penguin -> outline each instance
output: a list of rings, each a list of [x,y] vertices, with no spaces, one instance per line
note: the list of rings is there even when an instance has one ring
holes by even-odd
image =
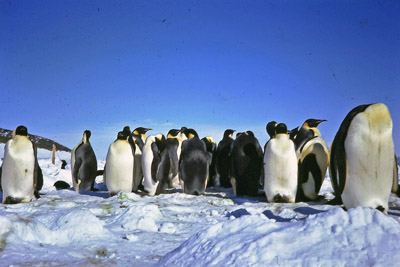
[[[180,130],[176,129],[172,129],[168,132],[167,139],[160,141],[156,140],[156,144],[159,152],[157,156],[155,155],[153,160],[152,167],[152,176],[155,182],[159,182],[156,190],[156,194],[164,193],[166,189],[171,188],[177,188],[179,185],[179,178],[178,174],[179,168],[179,159],[181,152],[181,147],[182,141],[178,135]]]
[[[279,123],[275,129],[275,136],[267,143],[264,155],[264,191],[269,202],[283,202],[294,203],[295,201],[297,186],[297,171],[298,173],[297,159],[295,151],[295,147],[293,141],[289,139],[287,127],[284,123]]]
[[[296,133],[291,133],[292,139],[294,142],[297,156],[299,157],[301,148],[302,148],[307,141],[316,136],[321,136],[321,135],[317,127],[320,123],[324,122],[327,120],[313,119],[307,119],[303,124],[300,129],[301,130],[296,130]]]
[[[234,140],[232,137],[235,130],[230,129],[226,129],[224,133],[223,138],[218,144],[216,152],[216,159],[215,161],[216,165],[216,169],[219,176],[219,182],[221,187],[228,188],[232,186],[230,182],[229,166],[229,155],[231,148],[231,146]]]
[[[72,151],[71,156],[71,164],[72,180],[75,191],[79,191],[80,190],[85,191],[89,191],[94,189],[94,185],[95,179],[97,175],[97,160],[94,152],[89,140],[91,136],[91,131],[85,130],[83,134],[83,138],[78,144]]]
[[[142,159],[142,149],[144,145],[146,138],[146,132],[153,130],[148,128],[139,127],[132,131],[132,137],[135,144],[134,159],[138,164],[134,164],[134,182],[133,186],[132,191],[136,192],[138,190],[142,183],[143,178],[142,163],[141,165]]]
[[[152,173],[152,164],[154,159],[158,157],[159,151],[157,146],[156,141],[162,142],[166,137],[162,134],[155,135],[151,135],[147,137],[142,151],[142,168],[143,172],[144,180],[143,179],[144,190],[148,195],[153,196],[155,195],[158,184],[158,181],[154,178],[153,180]]]
[[[325,141],[322,137],[317,127],[320,123],[327,120],[308,119],[303,124],[300,130],[294,129],[294,131],[298,131],[295,134],[291,133],[291,138],[293,138],[295,143],[299,145],[297,148],[296,153],[298,160],[298,188],[296,198],[296,202],[316,200],[323,182],[329,163],[329,150]]]
[[[380,103],[357,106],[349,112],[341,124],[339,129],[335,136],[331,147],[330,162],[330,172],[332,185],[334,189],[336,203],[342,202],[347,210],[359,206],[375,208],[386,214],[388,210],[388,203],[394,177],[394,145],[392,135],[392,121],[389,110],[385,104]]]
[[[211,156],[206,149],[206,145],[203,141],[199,139],[197,132],[193,129],[185,129],[185,135],[189,138],[182,143],[182,148],[180,160],[179,171],[183,192],[187,194],[198,195],[204,194],[207,184],[209,173],[209,167],[211,163]]]
[[[246,195],[251,196],[255,196],[258,194],[259,184],[262,173],[263,151],[257,139],[252,131],[246,131],[246,132],[237,134],[237,137],[232,144],[232,148],[230,154],[230,179],[234,192],[236,196]]]
[[[14,136],[6,144],[4,150],[4,158],[1,171],[1,178],[2,176],[1,184],[3,192],[3,198],[2,203],[7,204],[26,203],[31,201],[40,197],[38,193],[39,187],[42,188],[39,184],[43,185],[43,177],[41,177],[42,181],[37,181],[40,179],[39,168],[40,168],[37,159],[37,149],[28,137],[28,128],[22,125],[16,128]]]
[[[209,167],[209,178],[207,183],[207,187],[212,187],[216,186],[217,183],[216,178],[217,180],[216,161],[216,145],[215,141],[212,137],[208,136],[201,139],[206,145],[206,149],[209,154],[211,157],[211,163]]]
[[[132,149],[128,139],[127,133],[123,131],[120,131],[117,136],[117,138],[109,147],[106,159],[107,168],[105,169],[106,185],[108,189],[110,196],[114,196],[121,191],[128,193],[132,192],[133,181],[134,161],[134,157],[132,153]]]

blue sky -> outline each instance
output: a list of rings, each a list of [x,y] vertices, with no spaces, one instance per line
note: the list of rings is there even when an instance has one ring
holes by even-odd
[[[394,138],[397,154],[400,146],[400,1],[164,1],[35,1],[0,1],[0,127],[10,129],[22,124],[26,125],[31,133],[51,138],[72,148],[78,143],[85,128],[92,131],[92,144],[99,159],[104,159],[109,145],[123,126],[154,128],[152,134],[183,126],[195,128],[201,136],[210,135],[219,140],[227,127],[240,131],[253,130],[262,145],[267,141],[265,126],[268,121],[284,122],[292,129],[308,118],[328,119],[318,127],[329,146],[346,114],[357,105],[378,102],[384,102],[390,109],[394,125]]]

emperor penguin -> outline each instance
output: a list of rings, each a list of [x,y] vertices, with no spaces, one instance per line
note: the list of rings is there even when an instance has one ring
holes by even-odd
[[[316,200],[323,182],[329,163],[329,150],[325,141],[317,128],[318,124],[326,120],[307,119],[294,137],[294,142],[299,144],[296,153],[298,160],[298,188],[296,198],[296,202],[305,201]],[[305,134],[307,130],[309,134]]]
[[[219,182],[221,187],[223,187],[228,188],[232,186],[230,182],[229,165],[230,167],[229,160],[229,155],[231,148],[231,146],[234,140],[232,136],[235,131],[235,130],[230,129],[225,130],[222,140],[221,140],[218,144],[216,152],[216,169],[219,176]]]
[[[392,121],[389,110],[385,104],[381,103],[361,105],[351,110],[344,119],[335,137],[331,147],[330,164],[330,172],[332,185],[334,189],[336,199],[343,202],[346,209],[353,208],[359,206],[375,208],[386,214],[388,210],[388,203],[394,177],[394,145],[392,135]],[[396,181],[399,177],[395,177]]]
[[[134,157],[132,153],[132,149],[127,139],[128,139],[127,133],[123,131],[120,131],[117,136],[117,138],[109,147],[106,159],[107,168],[105,169],[106,185],[111,196],[115,195],[121,191],[128,193],[132,192],[133,181],[134,161]]]
[[[209,154],[211,157],[211,163],[209,167],[209,173],[208,178],[207,187],[212,187],[216,186],[217,182],[216,162],[216,143],[213,137],[208,136],[201,139],[206,145],[206,149]]]
[[[7,204],[25,203],[37,198],[39,198],[38,189],[39,167],[37,159],[37,153],[36,148],[32,142],[28,139],[28,131],[26,127],[21,125],[16,128],[15,135],[6,144],[4,150],[4,158],[1,173],[2,178],[1,183],[3,194],[3,198],[2,203]]]
[[[264,154],[264,191],[269,202],[287,202],[291,203],[295,202],[297,186],[297,172],[298,170],[296,153],[293,141],[289,139],[287,127],[284,123],[280,123],[276,126],[275,135],[267,144]]]
[[[257,196],[260,183],[259,185],[262,172],[263,152],[261,147],[257,139],[252,131],[246,131],[246,132],[237,134],[237,137],[232,144],[232,148],[230,154],[230,179],[234,192],[236,196],[246,195],[251,196]]]
[[[72,180],[75,191],[80,191],[78,190],[87,191],[93,190],[95,179],[97,175],[97,160],[94,152],[89,140],[91,136],[91,131],[85,130],[83,134],[83,138],[78,144],[72,151],[71,156],[71,164]]]
[[[204,194],[207,184],[209,173],[209,166],[211,163],[211,156],[206,149],[206,145],[203,141],[199,139],[197,132],[193,129],[186,129],[185,134],[189,138],[182,143],[182,148],[180,160],[179,171],[183,192],[189,194],[195,195],[199,195]]]
[[[132,131],[132,137],[135,144],[135,152],[134,161],[138,163],[134,165],[134,175],[133,173],[134,181],[132,191],[137,191],[142,183],[143,177],[142,164],[140,164],[142,161],[142,151],[146,138],[146,132],[151,130],[152,129],[141,127],[139,127]]]
[[[162,134],[158,134],[154,135],[147,136],[142,152],[142,167],[144,179],[143,182],[145,192],[150,196],[154,196],[159,182],[154,178],[152,176],[152,164],[154,159],[157,158],[159,153],[160,153],[156,142],[162,142],[166,137]]]
[[[172,129],[168,132],[167,139],[160,141],[156,140],[156,144],[159,152],[157,156],[154,156],[152,167],[152,176],[155,181],[159,182],[156,190],[156,194],[163,193],[166,189],[171,188],[177,188],[179,185],[179,178],[178,174],[179,168],[179,159],[181,152],[181,147],[182,141],[178,135],[180,130],[176,129]]]

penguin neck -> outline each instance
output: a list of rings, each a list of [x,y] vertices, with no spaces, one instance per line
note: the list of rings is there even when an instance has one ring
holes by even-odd
[[[273,139],[288,139],[289,138],[287,134],[285,133],[278,133],[280,134],[276,134],[274,138],[270,138]]]
[[[89,142],[89,140],[86,135],[86,132],[83,136],[81,143],[85,144]]]

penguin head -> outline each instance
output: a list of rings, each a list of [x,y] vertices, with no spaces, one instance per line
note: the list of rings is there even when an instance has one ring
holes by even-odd
[[[156,136],[155,134],[155,139],[159,141],[164,141],[166,139],[164,135],[162,134],[157,134]]]
[[[245,132],[248,136],[255,137],[254,133],[251,131],[249,130]]]
[[[281,134],[288,134],[288,132],[286,124],[282,123],[280,123],[276,126],[275,131],[276,135]]]
[[[181,133],[181,130],[177,129],[172,129],[170,130],[169,131],[167,135],[167,138],[176,138],[180,131]]]
[[[298,127],[295,128],[289,131],[290,132],[289,137],[291,140],[295,140],[299,131],[298,128]]]
[[[122,131],[118,132],[117,136],[117,140],[126,140],[128,136],[126,130],[125,132],[125,128],[124,127],[124,131]]]
[[[129,126],[125,126],[123,129],[123,131],[128,137],[131,133],[131,131]]]
[[[28,134],[28,132],[27,127],[26,127],[22,125],[20,127],[19,125],[16,129],[15,133],[16,135],[27,136]]]
[[[132,133],[132,134],[137,136],[140,135],[145,135],[147,131],[153,130],[152,129],[141,127],[137,127]]]
[[[321,123],[327,120],[310,119],[308,119],[303,123],[303,127],[308,128],[312,128],[316,127]]]
[[[277,122],[275,121],[270,121],[266,126],[266,130],[271,139],[275,136],[275,129],[277,125]]]
[[[91,131],[89,130],[85,130],[83,133],[83,137],[81,142],[85,144],[88,142],[89,142],[89,138],[91,137]]]
[[[188,138],[189,139],[196,137],[198,137],[198,135],[196,131],[194,129],[190,128],[188,130],[187,128],[184,132],[184,133]]]
[[[84,132],[84,136],[85,136],[88,141],[91,136],[91,131],[89,130],[85,130]]]
[[[232,138],[233,134],[235,131],[236,130],[228,129],[226,130],[225,130],[223,138],[228,138],[226,137]]]

